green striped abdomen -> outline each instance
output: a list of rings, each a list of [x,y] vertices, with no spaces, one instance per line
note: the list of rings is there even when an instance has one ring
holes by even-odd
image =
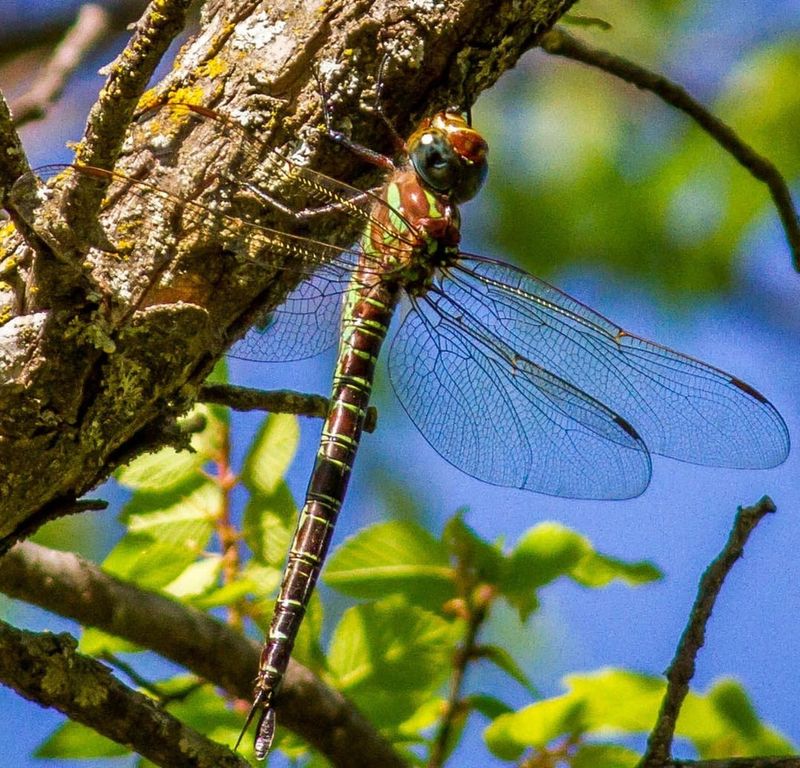
[[[398,288],[382,282],[373,276],[369,287],[353,282],[343,315],[341,341],[328,412],[304,504],[299,519],[265,646],[262,652],[256,687],[256,704],[264,705],[256,741],[256,754],[262,758],[269,750],[274,724],[274,697],[286,670],[296,635],[321,569],[344,497],[358,446],[370,397],[377,359],[397,300]]]

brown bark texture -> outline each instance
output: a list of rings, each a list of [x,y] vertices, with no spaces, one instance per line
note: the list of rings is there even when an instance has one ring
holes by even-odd
[[[47,520],[73,508],[74,502],[131,457],[175,440],[174,419],[190,406],[213,363],[265,308],[275,307],[300,277],[289,259],[264,252],[263,243],[232,243],[231,233],[208,227],[199,210],[162,197],[153,199],[118,181],[108,189],[96,180],[63,176],[46,196],[30,182],[15,185],[8,204],[15,222],[0,229],[0,276],[5,282],[0,319],[0,539],[8,546]],[[374,186],[379,176],[364,173],[365,164],[325,138],[317,73],[324,81],[335,125],[376,150],[391,151],[391,138],[382,120],[367,108],[375,102],[375,82],[383,61],[381,107],[402,135],[423,115],[452,104],[466,107],[519,59],[571,4],[574,0],[510,0],[434,3],[362,0],[329,3],[208,1],[202,8],[199,23],[182,45],[168,74],[142,96],[145,80],[124,68],[152,66],[159,27],[177,1],[154,0],[149,9],[154,22],[117,61],[117,83],[103,89],[77,154],[81,161],[117,170],[238,216],[255,202],[226,195],[228,178],[270,173],[250,156],[244,163],[234,134],[215,141],[205,126],[166,120],[145,107],[168,99],[202,105],[235,118],[267,145],[292,153],[303,140],[311,167],[359,186]],[[324,217],[301,224],[284,216],[279,228],[342,244],[355,237],[341,217]],[[126,136],[115,124],[130,111],[135,121]],[[277,226],[278,209],[260,212],[264,224]]]

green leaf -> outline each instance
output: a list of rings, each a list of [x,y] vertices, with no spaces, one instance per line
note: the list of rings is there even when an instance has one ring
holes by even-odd
[[[319,593],[315,591],[311,596],[303,621],[300,627],[293,651],[292,657],[309,668],[316,672],[320,672],[326,668],[326,658],[319,641],[322,635],[324,616],[324,608]]]
[[[556,739],[594,733],[606,734],[609,730],[627,733],[647,732],[652,727],[665,687],[663,679],[622,670],[608,669],[593,674],[568,676],[564,679],[568,689],[566,694],[537,702],[514,713],[499,717],[484,731],[488,746],[496,755],[514,760],[523,750],[531,748],[542,749]]]
[[[501,700],[493,696],[482,694],[473,694],[465,697],[465,703],[473,710],[480,713],[490,720],[493,720],[502,715],[512,712],[512,708],[507,704]]]
[[[509,760],[515,760],[527,749],[532,747],[542,749],[555,739],[565,735],[578,736],[587,731],[586,712],[585,704],[572,695],[568,695],[537,702],[516,712],[498,716],[484,731],[484,737],[489,748],[496,756]]]
[[[191,564],[175,579],[164,587],[163,591],[177,598],[183,598],[196,597],[207,593],[217,585],[222,568],[222,557],[218,555],[208,555],[202,559]]]
[[[500,586],[501,592],[519,611],[523,622],[536,606],[535,591],[561,577],[568,577],[585,586],[601,588],[616,578],[634,585],[645,583],[661,577],[660,571],[649,562],[636,562],[630,563],[596,552],[585,537],[566,527],[554,522],[544,522],[527,531],[521,538],[507,559],[505,573]]]
[[[445,702],[438,697],[429,697],[417,708],[409,718],[399,724],[395,732],[407,742],[420,741],[422,733],[437,724],[442,715]]]
[[[708,698],[723,718],[745,739],[756,739],[761,731],[762,725],[749,698],[739,683],[733,680],[728,679],[716,683],[709,692]]]
[[[56,729],[34,752],[36,758],[84,759],[111,758],[129,755],[131,750],[101,735],[95,731],[75,721],[67,721]]]
[[[251,560],[242,568],[241,577],[255,585],[253,592],[256,599],[267,599],[272,600],[276,594],[282,575],[282,568],[270,566],[264,566]]]
[[[663,678],[620,669],[609,668],[592,674],[569,675],[564,678],[570,696],[584,703],[586,728],[597,731],[611,728],[629,733],[646,732],[652,727],[665,690],[665,682]]]
[[[168,703],[168,711],[176,717],[208,738],[221,743],[234,743],[243,724],[243,717],[228,706],[224,698],[219,695],[212,686],[207,684],[192,689],[190,693]],[[195,677],[182,675],[167,681],[162,681],[158,683],[159,690],[165,694],[180,694],[198,681]]]
[[[523,623],[539,605],[536,590],[561,576],[567,575],[571,570],[591,548],[585,538],[557,523],[544,522],[527,531],[521,538],[505,562],[504,572],[499,584],[500,592],[518,612]]]
[[[570,575],[575,581],[584,586],[595,588],[605,586],[614,580],[618,579],[632,585],[640,585],[661,579],[664,573],[649,561],[628,562],[595,552],[590,552],[571,569]]]
[[[216,589],[191,597],[189,601],[194,607],[204,610],[231,605],[241,601],[256,589],[256,584],[250,579],[240,578]]]
[[[566,676],[565,681],[568,691],[564,695],[534,704],[518,712],[498,718],[487,731],[490,747],[500,756],[513,756],[527,748],[541,748],[554,739],[575,735],[644,734],[650,731],[657,715],[666,687],[664,678],[618,669],[607,669],[591,674]],[[735,681],[721,681],[705,696],[690,691],[684,701],[675,734],[689,740],[703,759],[721,758],[727,755],[794,754],[791,744],[758,720],[745,694]],[[611,750],[602,758],[610,767],[629,766],[630,754]],[[588,751],[583,765],[591,765],[592,754],[602,766],[598,753]],[[578,720],[570,719],[575,711],[581,716]]]
[[[222,504],[221,492],[218,486],[210,481],[203,481],[186,494],[169,497],[137,493],[125,509],[128,532],[112,550],[103,562],[103,569],[110,574],[136,583],[143,588],[163,589],[196,562],[209,542],[214,529],[213,522]]]
[[[498,581],[503,571],[504,563],[504,556],[499,547],[482,539],[474,530],[464,522],[459,511],[446,525],[443,538],[447,545],[450,553],[455,557],[458,562],[475,571],[477,578],[480,582],[495,585]]]
[[[507,650],[498,646],[492,645],[480,645],[480,657],[489,660],[511,677],[518,682],[529,692],[533,695],[537,695],[534,687],[528,678]]]
[[[404,602],[401,598],[394,596],[376,603],[356,606],[347,610],[334,631],[328,655],[329,672],[337,679],[339,687],[365,711],[369,712],[377,727],[396,727],[414,713],[420,705],[436,691],[448,674],[455,637],[454,631],[450,624],[435,614]]]
[[[193,549],[199,553],[207,544],[213,532],[214,523],[223,505],[222,492],[218,485],[208,480],[204,480],[186,493],[172,497],[167,504],[165,497],[152,497],[142,494],[136,494],[126,506],[124,511],[126,524],[130,534],[141,534],[166,543],[182,544],[186,549]]]
[[[131,642],[93,627],[87,627],[82,631],[78,646],[79,652],[92,656],[99,656],[105,653],[115,655],[123,653],[133,653],[143,651],[141,647]]]
[[[571,768],[634,768],[640,761],[641,755],[633,750],[619,745],[611,744],[602,744],[584,743],[578,749],[573,756],[570,764]]]
[[[157,452],[145,454],[115,472],[116,479],[123,486],[140,491],[155,492],[160,494],[193,480],[208,458],[202,454],[186,450],[178,451],[171,448],[165,448]]]
[[[567,575],[591,549],[585,537],[557,523],[551,522],[544,522],[525,532],[509,556],[508,569],[503,582],[503,587],[514,592],[525,590],[534,590],[553,581],[561,576]]]
[[[252,492],[245,508],[242,533],[245,541],[258,561],[280,567],[284,562],[297,522],[298,513],[291,492],[284,481],[279,481],[272,493],[266,494],[256,490]]]
[[[224,406],[215,404],[197,403],[186,418],[186,421],[201,416],[206,420],[206,425],[203,430],[192,435],[191,446],[199,454],[212,461],[225,456],[229,439],[230,425],[230,410]]]
[[[227,361],[225,357],[221,357],[216,362],[211,372],[206,379],[206,383],[213,384],[227,384],[229,381],[229,374]]]
[[[349,596],[367,599],[376,599],[392,593],[402,593],[408,601],[433,610],[439,610],[444,602],[454,596],[453,572],[443,545],[417,524],[406,521],[392,521],[371,526],[346,540],[328,559],[323,577],[327,585]]]
[[[111,551],[102,566],[107,573],[135,583],[140,587],[156,590],[163,588],[175,579],[197,559],[197,553],[177,544],[154,541],[150,536],[138,534],[128,534],[123,537]]]
[[[282,480],[295,454],[299,439],[299,429],[297,417],[287,414],[270,414],[263,422],[250,448],[245,460],[241,480],[248,489],[268,495],[272,494]]]
[[[727,678],[715,683],[704,697],[690,693],[682,709],[676,730],[677,734],[687,739],[694,745],[702,759],[720,758],[732,754],[743,756],[770,755],[787,755],[797,753],[792,744],[778,732],[760,721],[746,693],[738,682]]]

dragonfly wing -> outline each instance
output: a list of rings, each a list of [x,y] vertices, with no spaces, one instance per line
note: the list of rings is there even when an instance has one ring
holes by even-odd
[[[340,273],[332,264],[318,270],[308,279],[299,284],[287,297],[283,304],[265,316],[264,321],[253,326],[244,337],[232,347],[228,356],[241,359],[270,362],[293,361],[312,357],[328,349],[337,343],[339,335],[340,317],[344,294],[349,283],[349,275]]]
[[[503,343],[479,327],[467,328],[455,318],[439,311],[429,295],[415,300],[392,344],[389,362],[392,384],[407,413],[433,447],[449,462],[471,475],[487,482],[571,498],[628,498],[640,494],[649,482],[651,466],[648,451],[634,430],[608,408],[532,362],[518,357]]]
[[[550,285],[514,267],[478,257],[462,256],[448,272],[438,304],[440,311],[456,314],[482,324],[512,349],[615,410],[632,423],[652,452],[695,463],[742,468],[764,468],[778,465],[787,457],[789,446],[788,430],[779,413],[760,393],[734,377],[707,364],[628,333],[594,311]]]

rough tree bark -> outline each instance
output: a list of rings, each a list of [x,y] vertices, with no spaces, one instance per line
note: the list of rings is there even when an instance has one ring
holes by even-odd
[[[298,277],[279,262],[270,274],[225,253],[225,243],[181,219],[180,210],[157,218],[147,215],[140,197],[122,192],[103,202],[99,227],[92,215],[100,196],[88,186],[50,201],[38,215],[33,239],[17,203],[17,223],[28,232],[30,245],[10,226],[0,231],[2,274],[8,284],[0,340],[0,537],[8,544],[66,509],[133,455],[175,440],[174,421],[191,403],[215,359],[244,331],[260,308],[276,306]],[[310,145],[312,166],[347,181],[369,182],[354,175],[364,165],[320,138],[321,104],[314,68],[324,74],[337,119],[360,141],[383,151],[391,147],[385,126],[363,107],[373,101],[375,78],[385,56],[383,103],[386,114],[402,134],[423,114],[453,103],[466,106],[519,58],[574,0],[419,2],[361,0],[315,5],[287,0],[271,3],[210,0],[204,6],[199,29],[180,50],[171,70],[146,97],[147,104],[163,98],[183,100],[246,117],[249,128],[274,147],[293,148],[302,135]],[[239,202],[222,200],[219,180],[239,171],[235,148],[209,142],[202,131],[181,132],[178,126],[156,159],[151,146],[123,146],[118,166],[131,175],[156,174],[162,183],[194,189],[197,196],[234,211]],[[316,221],[305,231],[315,237],[347,239],[353,234]],[[113,164],[117,147],[96,142],[91,162]],[[165,128],[154,119],[138,121],[138,130]],[[152,3],[157,11],[171,2]]]

